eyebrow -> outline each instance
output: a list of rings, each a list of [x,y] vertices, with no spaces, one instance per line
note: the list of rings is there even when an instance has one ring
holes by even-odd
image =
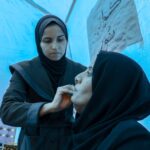
[[[43,36],[43,38],[47,38],[48,39],[53,37],[47,36]],[[59,35],[56,37],[65,37],[65,35]]]
[[[65,37],[65,35],[60,35],[57,37]]]

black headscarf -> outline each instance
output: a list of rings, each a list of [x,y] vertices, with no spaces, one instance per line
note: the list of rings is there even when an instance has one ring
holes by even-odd
[[[80,149],[87,148],[90,150],[96,148],[96,145],[101,143],[110,132],[113,128],[117,124],[122,121],[131,119],[136,120],[142,119],[150,114],[150,84],[145,74],[139,65],[134,61],[126,56],[118,53],[110,52],[100,52],[97,57],[96,61],[93,68],[92,85],[92,96],[84,111],[81,113],[74,126],[75,134],[74,139],[75,149]],[[108,143],[109,141],[105,142]],[[119,138],[118,141],[119,144]]]
[[[44,55],[40,46],[40,44],[42,37],[44,31],[46,27],[48,27],[51,23],[56,24],[61,28],[64,33],[66,39],[68,42],[68,34],[66,26],[62,20],[56,16],[52,15],[47,15],[43,17],[42,17],[38,22],[35,29],[35,36],[36,44],[40,60],[42,64],[45,68],[52,83],[55,92],[58,85],[60,77],[63,76],[64,73],[66,68],[66,58],[65,56],[66,52],[64,55],[60,60],[56,61],[51,60]]]

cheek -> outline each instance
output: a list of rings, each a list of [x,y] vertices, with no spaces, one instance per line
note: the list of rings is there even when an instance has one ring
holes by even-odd
[[[67,43],[66,42],[62,42],[64,43],[58,44],[58,46],[60,51],[65,52],[67,47]]]
[[[65,53],[66,49],[66,47],[65,46],[61,46],[58,48],[59,52],[63,53],[61,54]]]
[[[85,101],[85,103],[87,103],[91,97],[92,95],[92,91],[91,80],[90,80],[86,82],[87,84],[86,83],[83,89],[83,93],[82,91],[83,94],[83,97]]]
[[[45,54],[47,57],[49,55],[51,51],[51,47],[50,44],[42,44],[41,47],[43,54]]]
[[[40,45],[43,52],[47,51],[47,45],[42,43]]]
[[[78,92],[75,93],[72,98],[73,103],[77,104],[78,105],[83,105],[87,104],[92,95],[92,92],[91,87],[86,87],[84,88],[78,88]]]
[[[87,93],[92,93],[92,77],[90,77],[86,80],[85,81],[83,88],[84,92]]]

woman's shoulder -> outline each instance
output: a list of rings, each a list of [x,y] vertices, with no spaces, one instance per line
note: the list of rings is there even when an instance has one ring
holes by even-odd
[[[125,120],[123,121],[122,121],[115,126],[114,131],[116,129],[121,132],[125,132],[128,131],[126,132],[135,131],[139,131],[139,130],[144,132],[149,133],[147,129],[142,125],[135,120]]]
[[[117,136],[115,137],[119,140],[120,138],[120,140],[131,139],[135,137],[137,138],[137,139],[142,137],[144,135],[148,137],[150,141],[150,134],[148,130],[142,125],[135,120],[125,120],[123,121],[122,121],[119,123],[112,129],[111,134]]]
[[[39,67],[40,63],[39,58],[37,57],[32,58],[34,59],[21,61],[20,62],[13,64],[9,66],[10,72],[13,73],[16,69],[16,71],[21,70],[33,68],[37,66]]]
[[[140,124],[135,120],[124,120],[126,121],[122,121],[115,125],[109,133],[105,138],[103,142],[98,146],[97,150],[102,150],[100,149],[106,150],[110,150],[108,149],[115,150],[150,150],[150,133]]]
[[[124,150],[126,149],[130,150],[132,149],[141,150],[141,147],[144,150],[149,150],[150,148],[150,134],[148,130],[143,126],[135,120],[124,120],[126,121],[122,121],[115,126],[112,130],[110,134],[108,136],[106,141],[109,141],[111,146],[112,146],[113,144],[116,149]]]

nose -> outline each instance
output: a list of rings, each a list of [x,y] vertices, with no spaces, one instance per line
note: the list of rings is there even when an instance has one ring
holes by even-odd
[[[80,76],[76,76],[75,79],[75,84],[80,84],[81,82],[81,77]]]
[[[54,41],[52,43],[52,49],[57,49],[57,43],[58,42]]]

